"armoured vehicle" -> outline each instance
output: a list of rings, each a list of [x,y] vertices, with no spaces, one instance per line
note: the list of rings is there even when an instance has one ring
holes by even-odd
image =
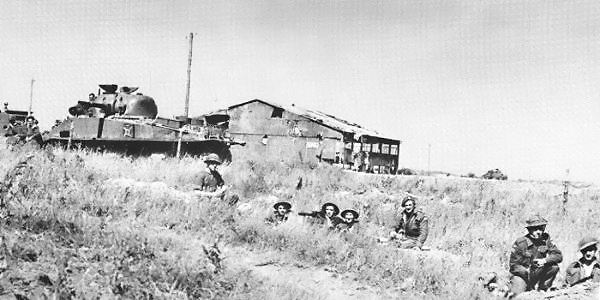
[[[25,121],[30,112],[26,111],[16,110],[12,110],[8,108],[8,103],[4,103],[4,107],[0,111],[0,136],[4,137],[6,134],[10,124],[12,120],[13,126],[25,126]]]
[[[37,124],[37,121],[30,111],[14,110],[8,108],[8,103],[4,103],[4,109],[0,111],[0,137],[7,137],[6,142],[9,144],[14,145],[20,143],[26,143],[31,141],[40,145],[44,144]]]
[[[489,179],[502,180],[506,180],[509,178],[498,169],[492,169],[494,170],[489,170],[484,174],[482,176],[483,179]]]
[[[194,156],[210,153],[217,153],[223,161],[231,161],[231,153],[228,148],[234,144],[244,144],[230,139],[227,131],[227,127],[220,123],[216,124],[206,120],[171,119],[158,116],[158,108],[153,98],[136,92],[138,88],[125,86],[119,87],[114,84],[101,84],[97,96],[91,93],[87,101],[79,101],[76,105],[69,108],[70,117],[62,121],[58,121],[49,132],[47,139],[48,143],[66,145],[72,147],[81,147],[120,152],[130,155],[147,155],[155,153],[161,153],[169,155],[181,155],[186,154]]]

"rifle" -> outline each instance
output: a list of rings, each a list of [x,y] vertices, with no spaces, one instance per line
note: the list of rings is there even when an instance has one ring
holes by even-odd
[[[300,216],[311,217],[315,218],[318,217],[320,212],[316,211],[312,211],[314,212],[298,212],[299,217]]]

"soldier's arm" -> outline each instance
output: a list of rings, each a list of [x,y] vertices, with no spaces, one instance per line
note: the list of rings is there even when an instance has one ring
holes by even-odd
[[[566,283],[570,286],[575,285],[580,279],[580,273],[578,269],[574,267],[574,264],[572,264],[567,268],[565,276]]]
[[[421,248],[423,245],[428,236],[428,219],[425,215],[421,220],[420,225],[420,232],[419,236],[417,240],[417,247]]]
[[[553,244],[551,240],[549,239],[547,243],[548,249],[548,254],[546,258],[546,262],[549,263],[558,264],[558,263],[562,262],[563,259],[561,251],[557,248],[557,246]]]
[[[269,215],[271,216],[266,217],[264,220],[265,223],[269,225],[274,224],[275,222],[273,215]]]
[[[196,176],[194,184],[194,189],[202,191],[204,191],[206,184],[205,185],[205,180],[206,174],[202,173]]]
[[[398,222],[396,224],[393,229],[396,233],[400,233],[400,231],[403,231],[403,220],[401,217]]]
[[[516,241],[513,245],[510,256],[509,265],[509,271],[513,274],[519,276],[523,278],[528,278],[529,274],[529,269],[522,265],[521,262],[523,257],[522,250]]]

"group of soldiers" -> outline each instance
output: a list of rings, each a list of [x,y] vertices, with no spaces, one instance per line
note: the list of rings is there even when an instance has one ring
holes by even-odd
[[[549,234],[545,232],[547,221],[538,214],[529,218],[526,222],[527,234],[514,242],[510,255],[509,270],[511,274],[511,293],[516,294],[536,289],[540,291],[546,291],[551,288],[559,270],[559,263],[563,261],[562,253],[551,240]],[[587,281],[600,282],[600,263],[597,258],[598,240],[593,237],[585,237],[578,243],[578,248],[581,253],[581,258],[568,266],[566,271],[565,284],[571,286]]]
[[[7,143],[9,144],[26,143],[32,141],[36,142],[41,145],[43,143],[41,133],[38,125],[38,121],[31,115],[26,117],[24,124],[22,123],[18,123],[14,117],[11,117],[8,124],[4,127],[5,133],[5,137],[7,137]]]
[[[425,214],[416,208],[416,198],[408,195],[401,203],[400,215],[396,224],[386,240],[395,241],[399,248],[408,249],[421,249],[428,236],[428,220]],[[339,208],[336,204],[329,202],[322,205],[320,210],[309,212],[299,212],[298,215],[309,218],[311,224],[323,226],[331,230],[342,232],[359,232],[359,213],[353,209],[346,209],[340,212]],[[217,154],[211,153],[205,159],[206,168],[200,171],[195,179],[195,189],[199,196],[215,197],[223,199],[228,198],[225,194],[227,190],[225,183],[217,168],[222,163]],[[283,200],[273,205],[274,212],[264,219],[266,223],[275,226],[282,224],[288,221],[289,217],[292,212],[292,204]],[[235,196],[235,200],[228,200],[231,205],[240,199]]]
[[[390,232],[389,237],[386,241],[390,240],[394,241],[399,248],[421,250],[428,235],[428,219],[422,211],[416,209],[416,199],[410,196],[403,199],[401,205],[400,216],[397,221],[396,224]],[[298,215],[310,218],[310,223],[341,232],[357,232],[359,229],[359,213],[353,209],[346,209],[340,212],[340,210],[336,204],[329,202],[322,205],[320,211],[304,212],[299,212]],[[278,225],[287,221],[291,211],[292,205],[288,202],[278,202],[273,205],[274,210],[273,214],[265,219],[266,223],[272,225]]]
[[[562,253],[551,240],[549,234],[545,232],[547,221],[538,214],[529,218],[526,222],[527,234],[514,242],[510,255],[509,269],[511,285],[510,289],[513,295],[536,289],[542,291],[548,290],[552,285],[559,271],[558,264],[562,262]],[[422,250],[428,236],[429,224],[427,216],[421,211],[417,209],[416,197],[408,196],[402,200],[398,220],[385,241],[394,241],[399,248],[406,249]],[[597,257],[598,249],[598,239],[591,237],[585,237],[579,243],[578,248],[581,253],[581,258],[569,265],[566,271],[566,285],[572,286],[587,281],[600,282],[600,263]],[[322,205],[320,210],[309,212],[298,212],[299,216],[310,218],[310,223],[332,230],[342,232],[359,232],[359,213],[353,209],[340,210],[336,204],[328,202]],[[216,154],[209,154],[205,160],[207,167],[201,171],[197,178],[198,185],[197,189],[205,195],[222,197],[226,189],[222,178],[216,167],[222,163]],[[284,200],[273,205],[274,212],[266,218],[265,222],[270,225],[276,226],[287,222],[292,212],[292,204]]]

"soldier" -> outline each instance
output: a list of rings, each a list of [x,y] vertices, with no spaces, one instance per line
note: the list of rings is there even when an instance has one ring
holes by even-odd
[[[358,219],[359,215],[359,213],[354,210],[350,209],[345,209],[347,210],[342,211],[341,215],[342,217],[342,222],[336,225],[335,229],[340,231],[341,232],[357,232],[359,228],[358,223],[359,223]]]
[[[287,221],[289,216],[289,214],[291,211],[292,205],[288,202],[278,202],[273,205],[274,210],[273,214],[265,219],[265,223],[276,226],[281,224]]]
[[[390,238],[398,240],[397,245],[402,249],[411,249],[420,250],[428,236],[428,219],[422,211],[417,211],[415,198],[408,196],[403,199],[401,206],[403,207],[400,219],[398,223],[390,234]]]
[[[42,143],[42,139],[37,120],[32,116],[28,116],[26,119],[25,136],[21,138],[26,142],[32,141],[34,141],[41,145]]]
[[[532,290],[537,286],[538,290],[545,291],[550,288],[559,270],[558,264],[562,261],[562,253],[551,241],[549,236],[545,231],[547,221],[539,215],[535,215],[526,220],[526,226],[528,234],[517,239],[513,245],[510,256],[509,266],[509,270],[511,274],[511,290],[515,295],[527,291]]]
[[[598,240],[593,237],[584,237],[579,243],[579,250],[583,256],[579,260],[572,263],[568,266],[566,273],[566,283],[571,286],[590,280],[594,282],[600,282],[600,263],[597,256],[597,250]]]
[[[201,196],[220,197],[225,193],[226,187],[223,180],[221,175],[217,169],[221,162],[221,161],[217,154],[211,153],[205,159],[206,168],[198,174],[196,179],[197,185],[194,190],[198,190]]]
[[[336,216],[339,214],[339,208],[334,203],[327,203],[323,204],[320,211],[314,211],[310,213],[302,212],[297,213],[301,216],[305,216],[312,217],[312,222],[318,224],[324,225],[329,229],[334,229],[338,224],[342,222],[342,219]]]

